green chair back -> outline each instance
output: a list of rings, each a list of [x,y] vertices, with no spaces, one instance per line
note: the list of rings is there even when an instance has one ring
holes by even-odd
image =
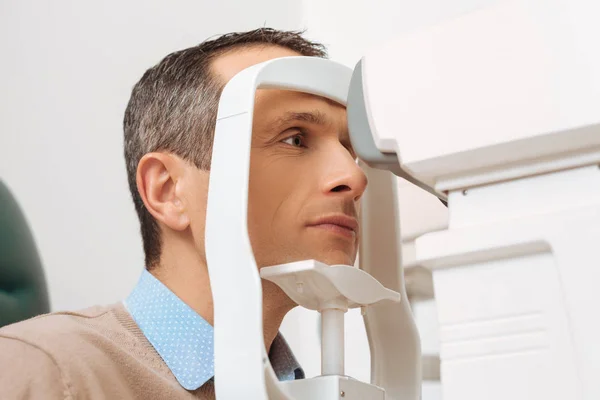
[[[49,312],[49,301],[46,282],[40,258],[33,237],[23,213],[7,186],[0,179],[0,327]]]

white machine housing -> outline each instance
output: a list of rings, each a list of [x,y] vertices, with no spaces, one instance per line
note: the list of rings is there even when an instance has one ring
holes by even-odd
[[[352,137],[356,142],[371,137],[377,149],[389,158],[395,155],[400,158],[393,167],[400,167],[402,172],[442,197],[452,190],[581,165],[594,164],[599,138],[595,129],[600,101],[600,54],[595,47],[600,28],[597,23],[600,6],[584,0],[519,0],[509,1],[400,38],[368,53],[357,66],[355,75],[362,76],[363,85],[352,85],[350,96],[362,87],[371,134]],[[555,164],[572,151],[580,155],[566,164]],[[356,147],[362,151],[361,158],[372,164],[373,155],[367,153],[362,145]]]
[[[424,234],[415,241],[416,263],[432,269],[439,321],[442,394],[444,400],[600,399],[600,322],[596,308],[600,301],[600,156],[600,52],[598,48],[600,8],[596,2],[580,0],[502,1],[491,7],[403,37],[365,55],[355,70],[347,102],[351,139],[359,157],[373,167],[388,169],[449,202],[449,229]]]

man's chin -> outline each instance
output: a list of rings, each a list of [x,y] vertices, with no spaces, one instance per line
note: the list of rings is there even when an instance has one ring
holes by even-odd
[[[346,265],[355,266],[356,255],[355,252],[350,252],[343,249],[330,249],[332,248],[319,251],[298,252],[292,256],[288,255],[287,257],[273,258],[267,261],[262,259],[263,262],[257,262],[259,268],[284,264],[307,260],[314,260],[329,265]]]
[[[355,256],[351,256],[347,254],[330,254],[322,255],[318,257],[314,257],[315,260],[328,265],[348,265],[353,266],[355,262]]]

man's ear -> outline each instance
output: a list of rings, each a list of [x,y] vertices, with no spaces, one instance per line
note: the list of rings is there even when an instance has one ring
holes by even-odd
[[[189,226],[190,220],[185,209],[184,202],[178,196],[178,192],[177,188],[178,182],[183,176],[184,170],[184,161],[175,156],[170,154],[156,152],[145,154],[138,164],[136,176],[136,180],[138,191],[146,208],[155,219],[172,229],[178,231],[183,231]]]

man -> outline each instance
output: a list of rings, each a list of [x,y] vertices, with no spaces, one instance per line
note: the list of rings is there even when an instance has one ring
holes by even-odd
[[[124,119],[125,156],[130,189],[140,221],[147,268],[129,297],[119,304],[73,312],[46,315],[0,329],[0,386],[3,398],[137,398],[141,399],[213,398],[212,298],[204,248],[204,227],[212,142],[219,97],[224,84],[242,69],[274,58],[299,55],[325,57],[323,46],[304,40],[298,33],[259,29],[251,32],[229,34],[171,54],[146,72],[134,88]],[[248,231],[258,267],[312,258],[330,264],[354,264],[358,245],[357,204],[368,183],[358,166],[348,138],[345,108],[324,98],[302,93],[270,89],[257,91],[251,157]],[[273,283],[263,282],[264,343],[279,379],[302,379],[303,373],[278,330],[285,315],[296,305]]]

